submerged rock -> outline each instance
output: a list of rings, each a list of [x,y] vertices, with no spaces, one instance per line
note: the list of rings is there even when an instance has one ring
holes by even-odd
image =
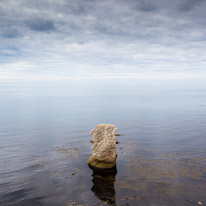
[[[114,167],[116,164],[116,156],[117,158],[116,149],[116,143],[115,136],[116,128],[114,125],[108,124],[98,124],[91,132],[91,133],[93,145],[92,147],[93,153],[89,158],[88,163],[89,165],[96,168],[105,169]]]

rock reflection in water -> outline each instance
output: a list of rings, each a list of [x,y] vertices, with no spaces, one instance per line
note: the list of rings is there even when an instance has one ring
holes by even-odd
[[[91,190],[95,195],[96,197],[107,204],[116,205],[115,201],[115,189],[114,187],[115,179],[117,172],[116,165],[114,168],[101,170],[95,169],[91,167],[89,168],[93,170],[93,175],[92,173],[93,180],[92,178],[93,185],[91,189]]]

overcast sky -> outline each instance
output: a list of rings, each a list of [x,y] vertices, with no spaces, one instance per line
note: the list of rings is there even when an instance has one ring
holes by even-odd
[[[7,78],[121,78],[126,77],[130,78],[137,77],[172,77],[176,78],[183,77],[201,77],[206,76],[206,0],[57,0],[0,0],[0,78]]]

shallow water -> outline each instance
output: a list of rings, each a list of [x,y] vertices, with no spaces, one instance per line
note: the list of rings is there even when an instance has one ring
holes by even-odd
[[[205,149],[206,143],[206,82],[190,80],[185,81],[117,80],[101,80],[27,81],[1,80],[0,85],[0,195],[0,205],[197,205],[206,205],[206,153]],[[116,125],[118,135],[117,153],[118,153],[116,170],[106,175],[93,173],[86,162],[91,153],[90,130],[98,123],[110,123]]]

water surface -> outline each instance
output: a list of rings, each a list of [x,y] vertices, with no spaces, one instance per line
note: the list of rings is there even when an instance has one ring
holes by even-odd
[[[31,81],[1,80],[0,87],[0,205],[147,205],[197,205],[206,203],[206,131],[205,127],[206,117],[206,84],[202,81],[186,80],[171,81],[131,80],[87,80],[41,81],[35,80]],[[88,167],[86,161],[91,153],[90,130],[99,123],[110,123],[116,125],[118,134],[116,138],[119,142],[117,149],[118,156],[116,170],[107,175],[97,174]]]

